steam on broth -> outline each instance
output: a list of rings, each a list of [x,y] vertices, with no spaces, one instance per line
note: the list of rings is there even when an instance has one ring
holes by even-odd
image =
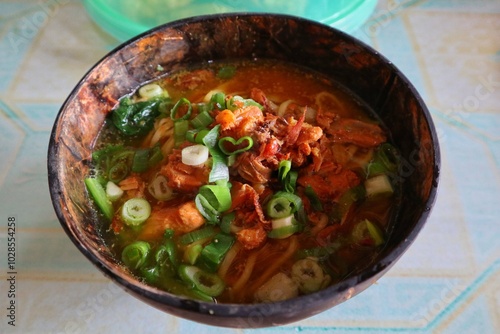
[[[398,152],[388,141],[389,135],[364,105],[335,83],[317,73],[285,63],[259,60],[227,63],[213,63],[172,73],[154,82],[145,84],[132,94],[124,97],[110,113],[98,139],[92,157],[93,173],[84,181],[105,222],[103,237],[116,257],[135,275],[149,284],[172,293],[206,301],[225,303],[247,303],[277,301],[318,291],[340,281],[371,262],[386,242],[392,216],[396,209],[398,200],[397,186],[391,177],[398,169]]]

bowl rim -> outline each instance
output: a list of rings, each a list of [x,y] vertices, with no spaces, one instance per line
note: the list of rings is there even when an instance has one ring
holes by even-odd
[[[432,117],[423,99],[408,78],[388,59],[372,47],[360,40],[338,29],[316,21],[292,15],[269,13],[256,13],[238,12],[195,16],[166,23],[148,30],[120,44],[108,52],[91,67],[82,77],[65,100],[57,114],[51,132],[48,149],[48,178],[51,199],[58,219],[64,230],[78,249],[106,276],[119,285],[157,303],[190,312],[201,313],[214,317],[241,318],[252,314],[264,314],[265,317],[277,313],[302,310],[333,293],[345,292],[362,282],[367,282],[378,275],[383,275],[405,253],[421,231],[429,217],[437,197],[441,160],[440,149],[437,134]],[[144,37],[164,29],[177,27],[209,20],[216,20],[228,17],[275,17],[279,19],[299,21],[310,25],[319,26],[357,44],[365,51],[374,55],[408,86],[422,110],[423,115],[428,125],[434,154],[433,185],[426,200],[423,204],[427,209],[421,213],[413,228],[385,255],[356,274],[317,292],[278,302],[247,304],[225,303],[218,304],[209,302],[197,301],[169,293],[154,287],[149,286],[130,275],[126,275],[114,266],[110,266],[102,262],[98,250],[90,249],[75,230],[70,227],[64,216],[61,201],[64,201],[58,176],[59,171],[57,162],[58,152],[56,141],[58,125],[68,104],[75,96],[85,81],[90,75],[101,63],[112,55]],[[351,297],[348,292],[346,300]]]

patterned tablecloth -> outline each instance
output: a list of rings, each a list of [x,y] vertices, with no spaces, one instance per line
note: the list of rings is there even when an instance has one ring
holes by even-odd
[[[0,8],[0,333],[269,333],[276,332],[333,333],[500,333],[500,0],[380,1],[371,18],[354,35],[372,46],[394,62],[411,80],[422,94],[436,123],[442,150],[442,168],[438,198],[430,219],[414,244],[389,273],[363,293],[330,310],[303,321],[277,328],[254,330],[239,330],[210,327],[171,316],[148,306],[125,293],[106,278],[75,248],[58,223],[50,201],[47,182],[46,159],[49,134],[58,109],[75,84],[95,62],[118,44],[90,21],[80,2],[64,0],[16,1],[1,0]]]

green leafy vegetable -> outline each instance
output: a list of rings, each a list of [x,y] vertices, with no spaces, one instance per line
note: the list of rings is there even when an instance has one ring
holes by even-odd
[[[98,179],[94,178],[86,178],[84,182],[90,194],[94,200],[96,204],[107,220],[111,220],[113,216],[114,212],[113,206],[111,202],[106,195],[106,191],[100,183]]]
[[[128,97],[121,99],[119,106],[113,111],[111,116],[113,125],[123,134],[127,136],[142,136],[149,132],[153,127],[155,119],[159,114],[159,108],[161,104],[166,99],[162,97],[156,97],[146,101],[134,102]]]

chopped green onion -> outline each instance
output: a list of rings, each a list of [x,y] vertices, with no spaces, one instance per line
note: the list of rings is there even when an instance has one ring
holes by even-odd
[[[230,212],[232,213],[227,214],[222,217],[220,227],[222,232],[229,234],[231,233],[231,226],[234,221],[235,217],[235,213],[234,212]]]
[[[173,191],[168,185],[168,181],[166,177],[164,175],[158,174],[150,184],[149,183],[148,189],[149,193],[156,199],[160,201],[165,201],[171,199],[173,196]]]
[[[235,240],[233,236],[221,233],[218,233],[214,238],[212,242],[205,246],[200,255],[198,262],[199,265],[205,269],[211,272],[215,272],[229,250],[233,244]]]
[[[308,198],[314,210],[319,211],[323,210],[322,204],[318,196],[314,190],[310,185],[307,185],[305,189],[305,194]]]
[[[124,193],[122,189],[114,183],[110,181],[108,181],[106,185],[106,194],[109,200],[113,202],[119,199],[123,194]]]
[[[380,161],[386,166],[389,171],[393,171],[397,170],[400,157],[399,153],[395,147],[388,143],[383,143],[377,150],[377,155]]]
[[[230,188],[226,185],[205,185],[199,188],[199,195],[203,196],[217,212],[221,213],[229,209],[232,203],[231,198]]]
[[[195,140],[198,133],[198,130],[196,129],[191,129],[187,131],[186,131],[185,135],[185,139],[190,142],[193,143],[195,143]]]
[[[278,166],[278,177],[279,181],[283,183],[285,180],[290,170],[292,165],[290,160],[281,160]]]
[[[210,114],[210,113],[206,111],[202,111],[192,120],[191,121],[191,125],[196,129],[201,129],[206,127],[211,124],[214,120],[214,119]]]
[[[226,108],[232,111],[234,111],[239,108],[244,107],[251,106],[255,106],[262,110],[263,110],[263,106],[251,99],[245,99],[240,96],[236,95],[232,97],[226,102]]]
[[[195,138],[195,143],[200,144],[204,143],[203,142],[204,137],[208,134],[209,130],[207,129],[202,129],[200,130],[199,130]]]
[[[124,248],[121,255],[121,258],[125,265],[132,270],[136,270],[146,263],[151,249],[150,243],[143,241],[135,241]]]
[[[109,170],[107,174],[108,176],[108,180],[112,182],[116,182],[117,183],[124,179],[129,173],[129,166],[127,165],[123,162],[118,162],[118,163],[109,168]]]
[[[355,242],[360,244],[364,244],[370,246],[378,246],[384,243],[384,238],[383,233],[378,226],[373,223],[367,219],[364,219],[354,226],[351,235]]]
[[[318,263],[317,259],[310,258],[306,258],[298,261],[292,266],[291,273],[292,278],[298,285],[301,292],[305,293],[309,293],[314,292],[319,290],[329,283],[331,278],[327,275],[326,275],[321,267]]]
[[[149,153],[149,149],[140,149],[135,152],[132,168],[132,171],[137,173],[145,171],[148,167]]]
[[[286,181],[284,185],[285,191],[289,193],[293,193],[295,192],[297,177],[298,179],[298,172],[296,171],[290,171],[287,176]]]
[[[156,260],[158,264],[163,265],[167,265],[165,264],[171,265],[174,267],[178,266],[177,254],[177,250],[174,241],[170,239],[166,240],[163,244],[159,246],[155,256],[155,260]]]
[[[365,220],[367,229],[369,233],[373,239],[375,243],[375,246],[378,246],[384,243],[384,237],[382,231],[374,224],[368,220]]]
[[[135,153],[134,150],[126,148],[122,145],[109,145],[106,147],[92,153],[92,161],[99,175],[109,181],[117,183],[124,179],[129,174]]]
[[[270,238],[281,239],[287,238],[300,230],[300,227],[295,220],[293,215],[282,218],[272,219],[272,230],[266,235]]]
[[[226,103],[225,98],[226,100],[225,94],[221,92],[219,92],[214,94],[213,94],[209,102],[212,107],[212,109],[215,108],[222,110],[226,108]]]
[[[196,207],[202,216],[210,223],[218,223],[219,221],[219,214],[217,210],[213,208],[206,198],[198,193],[195,198],[195,203]]]
[[[267,215],[271,218],[281,218],[286,217],[293,214],[299,210],[302,205],[302,201],[299,196],[295,195],[291,193],[281,191],[274,194],[267,204],[266,209]]]
[[[346,213],[350,210],[351,206],[365,197],[366,193],[364,186],[362,185],[351,188],[342,194],[337,204],[336,214],[336,218],[342,219]]]
[[[190,101],[185,98],[181,98],[174,106],[171,110],[170,112],[170,116],[173,121],[176,122],[183,120],[187,120],[190,118],[192,110],[192,105]],[[184,115],[179,115],[182,111]]]
[[[114,212],[112,203],[108,198],[105,190],[98,180],[94,178],[86,178],[84,181],[87,188],[90,194],[94,200],[97,206],[104,215],[106,219],[111,220],[113,216]]]
[[[385,165],[380,162],[375,161],[371,161],[366,167],[366,174],[368,177],[372,177],[376,175],[383,174],[387,172],[387,169]]]
[[[162,95],[163,95],[164,91],[163,90],[158,84],[152,83],[151,84],[147,84],[139,88],[138,92],[141,97],[148,99]]]
[[[144,278],[147,283],[153,284],[157,282],[162,274],[161,272],[160,274],[160,267],[157,265],[153,265],[151,266],[142,266],[140,269],[140,273],[141,277],[145,277]]]
[[[171,228],[166,228],[168,229],[165,229],[163,237],[165,240],[169,240],[173,238],[175,234],[175,230]]]
[[[284,239],[289,237],[300,230],[300,226],[296,225],[292,225],[288,226],[284,226],[276,229],[274,229],[267,233],[267,237],[274,239]]]
[[[198,114],[205,112],[210,112],[212,109],[210,105],[205,103],[197,103],[196,105]]]
[[[380,174],[365,180],[364,184],[366,191],[366,197],[373,197],[379,195],[391,195],[394,191],[390,181],[386,174]]]
[[[147,170],[155,165],[160,162],[163,158],[160,145],[156,145],[150,148],[139,149],[135,152],[132,165],[132,171],[138,173],[143,172]]]
[[[320,259],[324,259],[328,257],[332,254],[334,253],[341,247],[342,243],[338,242],[331,242],[324,246],[298,250],[296,255],[298,259],[302,259],[310,257],[314,257]]]
[[[395,172],[398,168],[400,157],[399,153],[395,147],[388,143],[384,143],[378,147],[375,153],[373,160],[367,165],[366,169],[366,173],[368,178],[376,175],[383,174],[390,172]]]
[[[206,146],[199,144],[195,144],[197,145],[188,146],[182,149],[181,154],[181,160],[183,164],[191,166],[196,166],[200,165],[204,163],[208,160],[209,154],[209,150]]]
[[[253,147],[253,139],[249,136],[244,136],[237,140],[231,137],[226,137],[220,138],[218,142],[218,146],[222,152],[226,155],[235,155],[246,151]]]
[[[195,266],[181,265],[179,268],[179,275],[184,282],[192,283],[196,289],[209,296],[215,297],[221,294],[224,290],[225,284],[220,277],[215,274],[209,273]]]
[[[210,154],[212,157],[212,167],[210,172],[208,181],[211,183],[220,180],[229,180],[229,170],[227,164],[226,158],[217,146],[219,133],[220,125],[217,125],[209,131],[203,139],[203,142],[206,147],[208,147]]]
[[[215,236],[217,233],[213,226],[205,226],[200,229],[189,232],[185,234],[180,237],[179,242],[184,245],[193,243],[197,241]]]
[[[142,224],[149,218],[151,211],[151,207],[147,200],[140,198],[131,198],[124,203],[122,207],[121,214],[122,219],[126,225],[131,226],[138,226]]]
[[[193,143],[199,144],[203,144],[203,139],[209,131],[208,129],[204,128],[202,129],[192,129],[187,131],[186,134],[186,140],[187,140]]]
[[[194,265],[199,257],[203,248],[204,247],[200,244],[190,244],[186,249],[184,253],[184,261],[192,265]]]
[[[286,192],[293,193],[295,192],[297,177],[298,179],[298,172],[296,171],[292,171],[291,168],[292,165],[290,160],[281,160],[278,166],[278,180],[280,181],[284,188]]]
[[[179,120],[181,121],[176,121],[174,124],[174,137],[175,145],[177,146],[186,140],[186,134],[188,130],[189,126],[189,122],[186,120]]]
[[[232,78],[235,75],[236,71],[236,67],[232,66],[223,66],[225,67],[221,67],[217,73],[217,77],[221,78],[222,79],[228,79]]]

